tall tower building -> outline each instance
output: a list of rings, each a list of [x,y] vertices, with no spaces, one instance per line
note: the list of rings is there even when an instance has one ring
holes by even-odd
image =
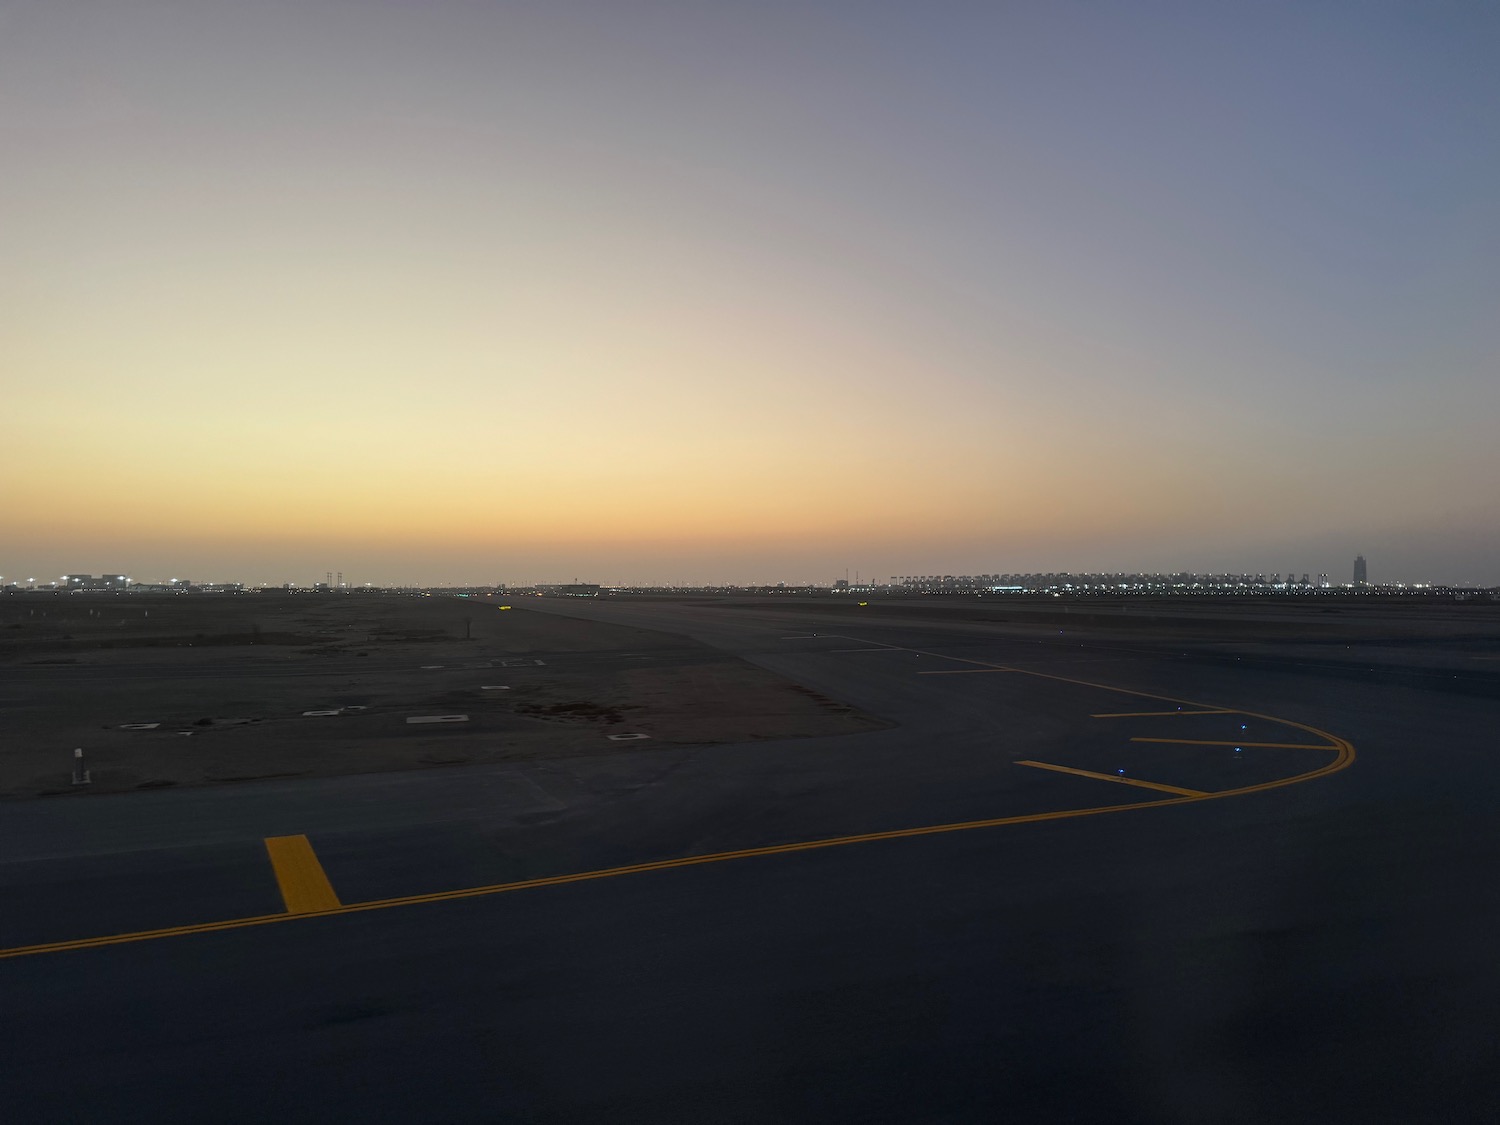
[[[1360,555],[1356,557],[1353,566],[1353,581],[1356,586],[1363,586],[1367,585],[1367,565],[1364,556]]]

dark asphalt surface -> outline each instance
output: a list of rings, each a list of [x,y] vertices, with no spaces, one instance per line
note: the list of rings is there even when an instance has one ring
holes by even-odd
[[[1301,742],[1306,732],[1236,715],[1094,720],[1095,713],[1156,709],[1137,697],[1009,672],[939,675],[961,657],[1276,716],[1348,738],[1359,760],[1339,773],[1243,796],[749,858],[438,902],[0,960],[0,1120],[75,1121],[1491,1121],[1500,1109],[1500,974],[1492,951],[1500,907],[1500,830],[1493,815],[1499,699],[1482,674],[1447,677],[1425,658],[1363,670],[1284,652],[1009,633],[963,623],[769,610],[591,603],[545,608],[695,635],[896,723],[875,734],[701,748],[631,748],[524,766],[475,768],[0,804],[0,947],[17,946],[273,913],[282,908],[262,839],[306,833],[344,904],[838,835],[1164,799],[1165,793],[1014,765],[1022,758],[1212,792],[1315,770],[1328,751],[1129,743],[1130,736]]]

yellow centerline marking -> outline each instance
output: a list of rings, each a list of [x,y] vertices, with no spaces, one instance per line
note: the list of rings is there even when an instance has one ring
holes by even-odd
[[[1340,749],[1337,745],[1319,744],[1214,740],[1181,739],[1146,737],[1133,737],[1129,741],[1140,743],[1159,743],[1204,746],[1222,746],[1327,750],[1331,751]]]
[[[288,913],[293,915],[317,913],[339,908],[341,904],[305,834],[266,838],[264,842]]]
[[[490,895],[742,859],[778,855],[889,840],[1112,813],[1134,809],[1183,803],[1194,798],[1179,797],[1171,799],[923,826],[682,857],[499,884],[341,905],[314,912],[272,914],[129,933],[0,949],[0,959],[51,952],[92,948],[168,937],[220,931],[297,920]]]
[[[1102,815],[1249,795],[1316,779],[1346,769],[1356,760],[1355,748],[1346,740],[1306,724],[1236,708],[1235,713],[1296,728],[1329,741],[1329,745],[1315,747],[1337,751],[1334,759],[1317,769],[1240,788],[1124,804],[924,826],[692,856],[464,889],[335,906],[317,911],[256,916],[153,930],[0,949],[0,959],[101,947],[176,936],[207,933],[404,906],[484,896],[720,862],[899,839]],[[1213,705],[1038,672],[989,664],[988,670],[1005,671],[1165,702],[1205,708]],[[980,665],[986,662],[912,649],[920,655]]]
[[[1121,775],[1114,775],[1059,765],[1028,760],[1020,760],[1014,764],[1063,773],[1099,780],[1135,786],[1192,798],[1200,798],[1210,795],[1206,792],[1154,782],[1150,782]]]
[[[1160,716],[1231,714],[1238,713],[1229,709],[1216,708],[1210,709],[1159,711],[1148,711],[1113,713],[1099,713],[1089,716],[1095,718],[1151,717]]]

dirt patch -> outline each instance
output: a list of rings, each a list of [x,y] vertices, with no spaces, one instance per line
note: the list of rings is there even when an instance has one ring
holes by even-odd
[[[0,598],[0,663],[8,665],[0,702],[0,797],[132,791],[282,777],[321,776],[594,753],[639,752],[644,747],[848,733],[885,725],[851,708],[684,637],[515,609],[499,610],[496,600],[364,595],[131,598],[102,595],[90,606],[80,597]],[[86,790],[71,787],[72,753],[81,746],[94,781]],[[408,725],[410,716],[466,713],[464,724]],[[646,733],[650,742],[612,742],[609,734]]]
[[[557,719],[575,721],[616,724],[622,722],[625,717],[622,707],[612,706],[586,701],[571,701],[549,704],[522,704],[516,709],[521,713],[544,719]]]

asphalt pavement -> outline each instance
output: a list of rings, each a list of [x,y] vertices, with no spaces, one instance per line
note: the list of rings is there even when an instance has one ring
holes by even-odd
[[[622,743],[544,762],[0,804],[0,1080],[7,1121],[149,1121],[1490,1121],[1500,1105],[1499,991],[1490,938],[1500,917],[1500,831],[1494,823],[1496,695],[1480,680],[1423,676],[1330,674],[1258,649],[1247,661],[1197,642],[1131,644],[1092,635],[822,609],[600,601],[537,607],[693,636],[890,721],[891,728],[860,735],[685,748]]]

